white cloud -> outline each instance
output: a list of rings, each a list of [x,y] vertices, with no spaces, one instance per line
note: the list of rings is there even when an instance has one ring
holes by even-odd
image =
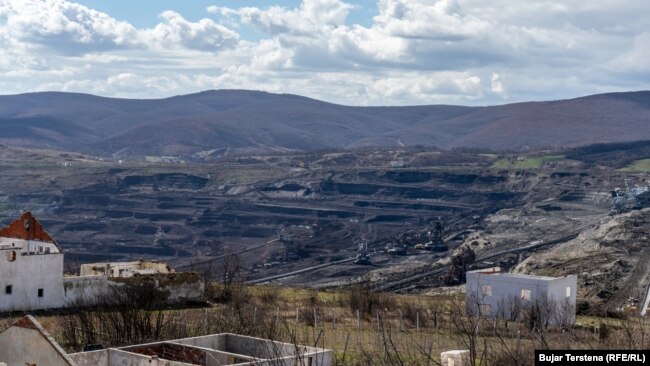
[[[343,25],[352,6],[339,0],[304,0],[298,9],[288,9],[278,6],[273,6],[267,9],[263,9],[255,7],[246,7],[235,9],[214,6],[208,7],[207,12],[229,16],[238,16],[242,22],[256,26],[271,34],[296,34],[304,36],[317,36],[325,27],[334,27]]]
[[[66,0],[0,0],[0,19],[5,19],[2,29],[9,37],[29,45],[45,47],[62,53],[73,54],[81,54],[119,49],[148,48],[163,49],[185,48],[211,52],[234,46],[238,40],[237,33],[207,18],[194,22],[188,21],[179,14],[172,11],[166,11],[160,14],[161,22],[152,29],[137,29],[127,22],[117,20],[106,14]]]
[[[221,49],[233,47],[237,42],[239,37],[237,33],[209,19],[204,18],[196,22],[189,22],[178,13],[171,11],[165,11],[160,16],[163,21],[157,25],[152,29],[145,30],[141,32],[143,38],[148,45],[155,45],[160,48],[166,48],[173,46],[210,52],[220,51]]]
[[[93,10],[81,5],[63,0],[2,0],[0,4],[0,18],[5,20],[3,27],[8,34],[18,40],[53,48],[63,52],[76,53],[80,50],[93,49],[103,49],[117,47],[133,46],[137,35],[134,27],[128,23],[115,20],[106,14]]]
[[[490,88],[493,93],[500,94],[504,94],[505,90],[503,85],[501,81],[501,76],[497,73],[493,73],[491,77],[491,86]]]

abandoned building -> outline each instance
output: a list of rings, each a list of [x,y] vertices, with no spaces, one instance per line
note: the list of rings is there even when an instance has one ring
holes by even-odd
[[[165,263],[157,261],[148,261],[140,259],[139,261],[127,262],[94,263],[90,264],[82,264],[80,268],[80,276],[86,276],[105,275],[109,277],[129,278],[138,275],[147,275],[160,274],[175,273],[175,270]]]
[[[145,366],[197,366],[242,365],[331,366],[332,356],[330,350],[226,333],[115,348],[69,354],[54,340],[35,318],[26,316],[0,334],[0,361],[10,366],[38,365],[59,366],[115,366],[120,365]]]
[[[29,212],[25,212],[22,216],[7,227],[0,230],[0,312],[27,311],[68,307],[82,304],[93,305],[98,303],[99,299],[113,289],[136,283],[149,282],[166,295],[167,301],[194,300],[201,298],[205,284],[198,274],[190,272],[176,273],[165,264],[151,261],[120,263],[94,264],[77,276],[64,276],[64,254],[57,242],[46,232],[41,224]],[[92,268],[105,268],[105,273],[92,272]]]
[[[534,321],[544,326],[570,325],[575,323],[576,305],[577,276],[553,277],[503,273],[499,267],[485,269],[466,272],[466,301],[468,312],[494,318],[500,318],[521,321]]]

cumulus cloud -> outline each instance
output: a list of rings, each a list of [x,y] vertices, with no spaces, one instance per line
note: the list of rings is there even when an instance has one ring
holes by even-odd
[[[109,51],[118,49],[149,48],[185,48],[213,52],[233,46],[238,40],[237,33],[207,18],[194,22],[188,21],[175,11],[165,11],[160,16],[161,22],[152,29],[137,29],[127,22],[117,20],[106,14],[66,0],[0,0],[0,19],[5,20],[2,29],[9,37],[27,44],[45,47],[64,53],[83,53]]]
[[[2,0],[0,4],[0,19],[4,19],[3,29],[9,36],[21,41],[32,43],[56,49],[60,51],[75,53],[83,49],[103,49],[129,46],[133,46],[137,37],[135,28],[127,22],[118,21],[103,13],[93,10],[81,5],[63,0]]]
[[[273,6],[267,9],[263,9],[256,7],[246,7],[235,9],[224,7],[211,6],[207,8],[208,12],[228,16],[238,16],[242,22],[256,26],[271,34],[296,34],[306,36],[316,36],[325,28],[343,25],[352,6],[339,0],[304,0],[298,9],[288,9],[278,6]]]
[[[142,31],[142,37],[148,45],[154,44],[162,48],[174,46],[203,51],[218,51],[224,48],[229,48],[236,45],[239,37],[237,33],[209,19],[204,18],[197,22],[191,22],[187,20],[179,14],[173,11],[165,11],[160,16],[162,22],[157,25],[152,29]]]

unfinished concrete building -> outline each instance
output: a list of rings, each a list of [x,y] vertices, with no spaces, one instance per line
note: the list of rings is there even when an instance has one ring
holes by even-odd
[[[0,229],[0,312],[27,311],[73,307],[83,305],[96,305],[114,289],[135,284],[149,283],[165,294],[167,302],[201,299],[205,285],[200,276],[192,272],[177,273],[164,263],[152,261],[143,261],[119,263],[93,264],[86,266],[80,276],[64,276],[64,254],[57,242],[46,232],[41,224],[28,211],[5,228]]]
[[[575,323],[576,311],[577,276],[553,277],[503,273],[499,267],[485,269],[466,272],[466,284],[467,308],[469,313],[489,317],[495,317],[519,321],[534,321],[543,326],[571,325]]]
[[[0,333],[0,362],[4,362],[11,366],[38,365],[59,366],[183,366],[252,365],[275,366],[330,366],[332,362],[332,355],[330,350],[232,334],[218,334],[160,342],[100,350],[96,351],[68,354],[62,349],[33,317],[28,316],[21,319],[12,326]]]

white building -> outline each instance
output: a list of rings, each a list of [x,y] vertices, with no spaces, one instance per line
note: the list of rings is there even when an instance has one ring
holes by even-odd
[[[198,274],[191,272],[177,273],[163,262],[145,261],[117,263],[96,263],[88,266],[81,276],[64,277],[64,254],[57,242],[44,230],[42,225],[27,211],[18,219],[5,228],[0,229],[0,312],[25,311],[71,307],[97,304],[104,295],[109,294],[112,289],[134,283],[150,282],[167,295],[167,301],[196,300],[202,298],[204,283]]]
[[[10,366],[38,365],[57,366],[185,366],[249,365],[272,366],[330,366],[332,362],[332,355],[330,350],[232,334],[218,334],[160,342],[70,354],[66,353],[39,323],[32,316],[26,316],[7,329],[0,333],[0,360]]]
[[[575,323],[576,309],[577,276],[555,277],[502,273],[499,267],[466,272],[466,284],[467,308],[470,313],[490,317],[495,317],[520,321],[534,321],[543,326],[554,325],[569,325]]]
[[[64,256],[61,249],[51,236],[45,232],[40,224],[30,213],[26,213],[7,227],[0,230],[0,312],[54,308],[61,307],[63,296],[63,266]]]

